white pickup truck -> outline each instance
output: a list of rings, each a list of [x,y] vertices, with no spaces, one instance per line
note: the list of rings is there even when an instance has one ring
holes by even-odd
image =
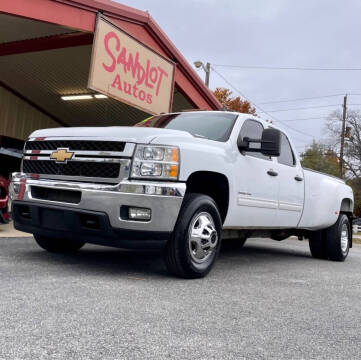
[[[345,260],[352,245],[351,221],[353,209],[353,194],[351,188],[340,179],[302,168],[299,160],[287,135],[273,125],[247,114],[229,112],[194,111],[166,114],[152,117],[132,127],[62,128],[40,130],[33,132],[25,145],[21,173],[14,173],[10,189],[12,201],[12,214],[16,229],[34,234],[34,238],[41,247],[49,251],[60,252],[74,251],[89,243],[125,248],[164,248],[167,269],[173,274],[187,278],[204,277],[213,266],[221,245],[221,236],[237,238],[241,246],[248,237],[269,237],[275,240],[282,240],[292,235],[309,239],[312,257],[340,261]]]

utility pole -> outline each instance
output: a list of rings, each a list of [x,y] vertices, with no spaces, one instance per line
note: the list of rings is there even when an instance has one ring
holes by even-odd
[[[341,143],[340,152],[339,171],[339,177],[342,178],[343,176],[343,164],[344,150],[345,130],[346,121],[347,101],[347,93],[344,97],[343,110],[342,126],[341,135]]]
[[[205,80],[205,84],[208,88],[209,86],[210,70],[210,68],[211,66],[209,62],[206,63],[206,68],[205,73],[206,71]]]

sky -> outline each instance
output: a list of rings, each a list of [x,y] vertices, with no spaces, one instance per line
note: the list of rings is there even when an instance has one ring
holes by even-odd
[[[142,10],[147,10],[189,62],[198,60],[211,63],[210,88],[223,87],[230,88],[235,96],[240,95],[237,90],[258,106],[257,113],[265,119],[272,119],[277,125],[286,130],[299,152],[314,140],[326,141],[325,118],[331,112],[337,109],[341,110],[344,94],[348,94],[348,109],[361,109],[361,71],[320,71],[255,69],[220,66],[222,65],[273,67],[327,68],[361,69],[361,0],[355,0],[206,0],[122,0],[121,3]],[[278,101],[326,96],[328,97],[307,100],[273,103]],[[204,79],[204,72],[200,68],[197,73]],[[219,75],[220,73],[228,82],[227,84]],[[317,118],[309,120],[297,120],[306,118]],[[237,91],[231,88],[230,83]]]

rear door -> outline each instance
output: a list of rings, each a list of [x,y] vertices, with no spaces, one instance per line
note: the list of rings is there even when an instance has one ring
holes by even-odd
[[[295,156],[287,136],[281,132],[281,150],[280,155],[277,159],[276,172],[278,173],[279,185],[278,193],[279,207],[277,218],[277,222],[278,226],[287,227],[296,227],[302,215],[304,199],[304,181],[303,170],[300,163]]]

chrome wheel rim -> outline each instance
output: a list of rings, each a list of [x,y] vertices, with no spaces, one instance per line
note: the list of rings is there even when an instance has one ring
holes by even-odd
[[[347,224],[343,224],[342,226],[341,235],[341,249],[344,254],[347,251],[349,239],[348,229]]]
[[[203,263],[209,259],[215,251],[218,243],[218,234],[215,228],[214,222],[212,217],[209,213],[205,212],[201,212],[194,217],[191,222],[189,230],[189,237],[188,241],[190,254],[193,261],[199,264]]]

